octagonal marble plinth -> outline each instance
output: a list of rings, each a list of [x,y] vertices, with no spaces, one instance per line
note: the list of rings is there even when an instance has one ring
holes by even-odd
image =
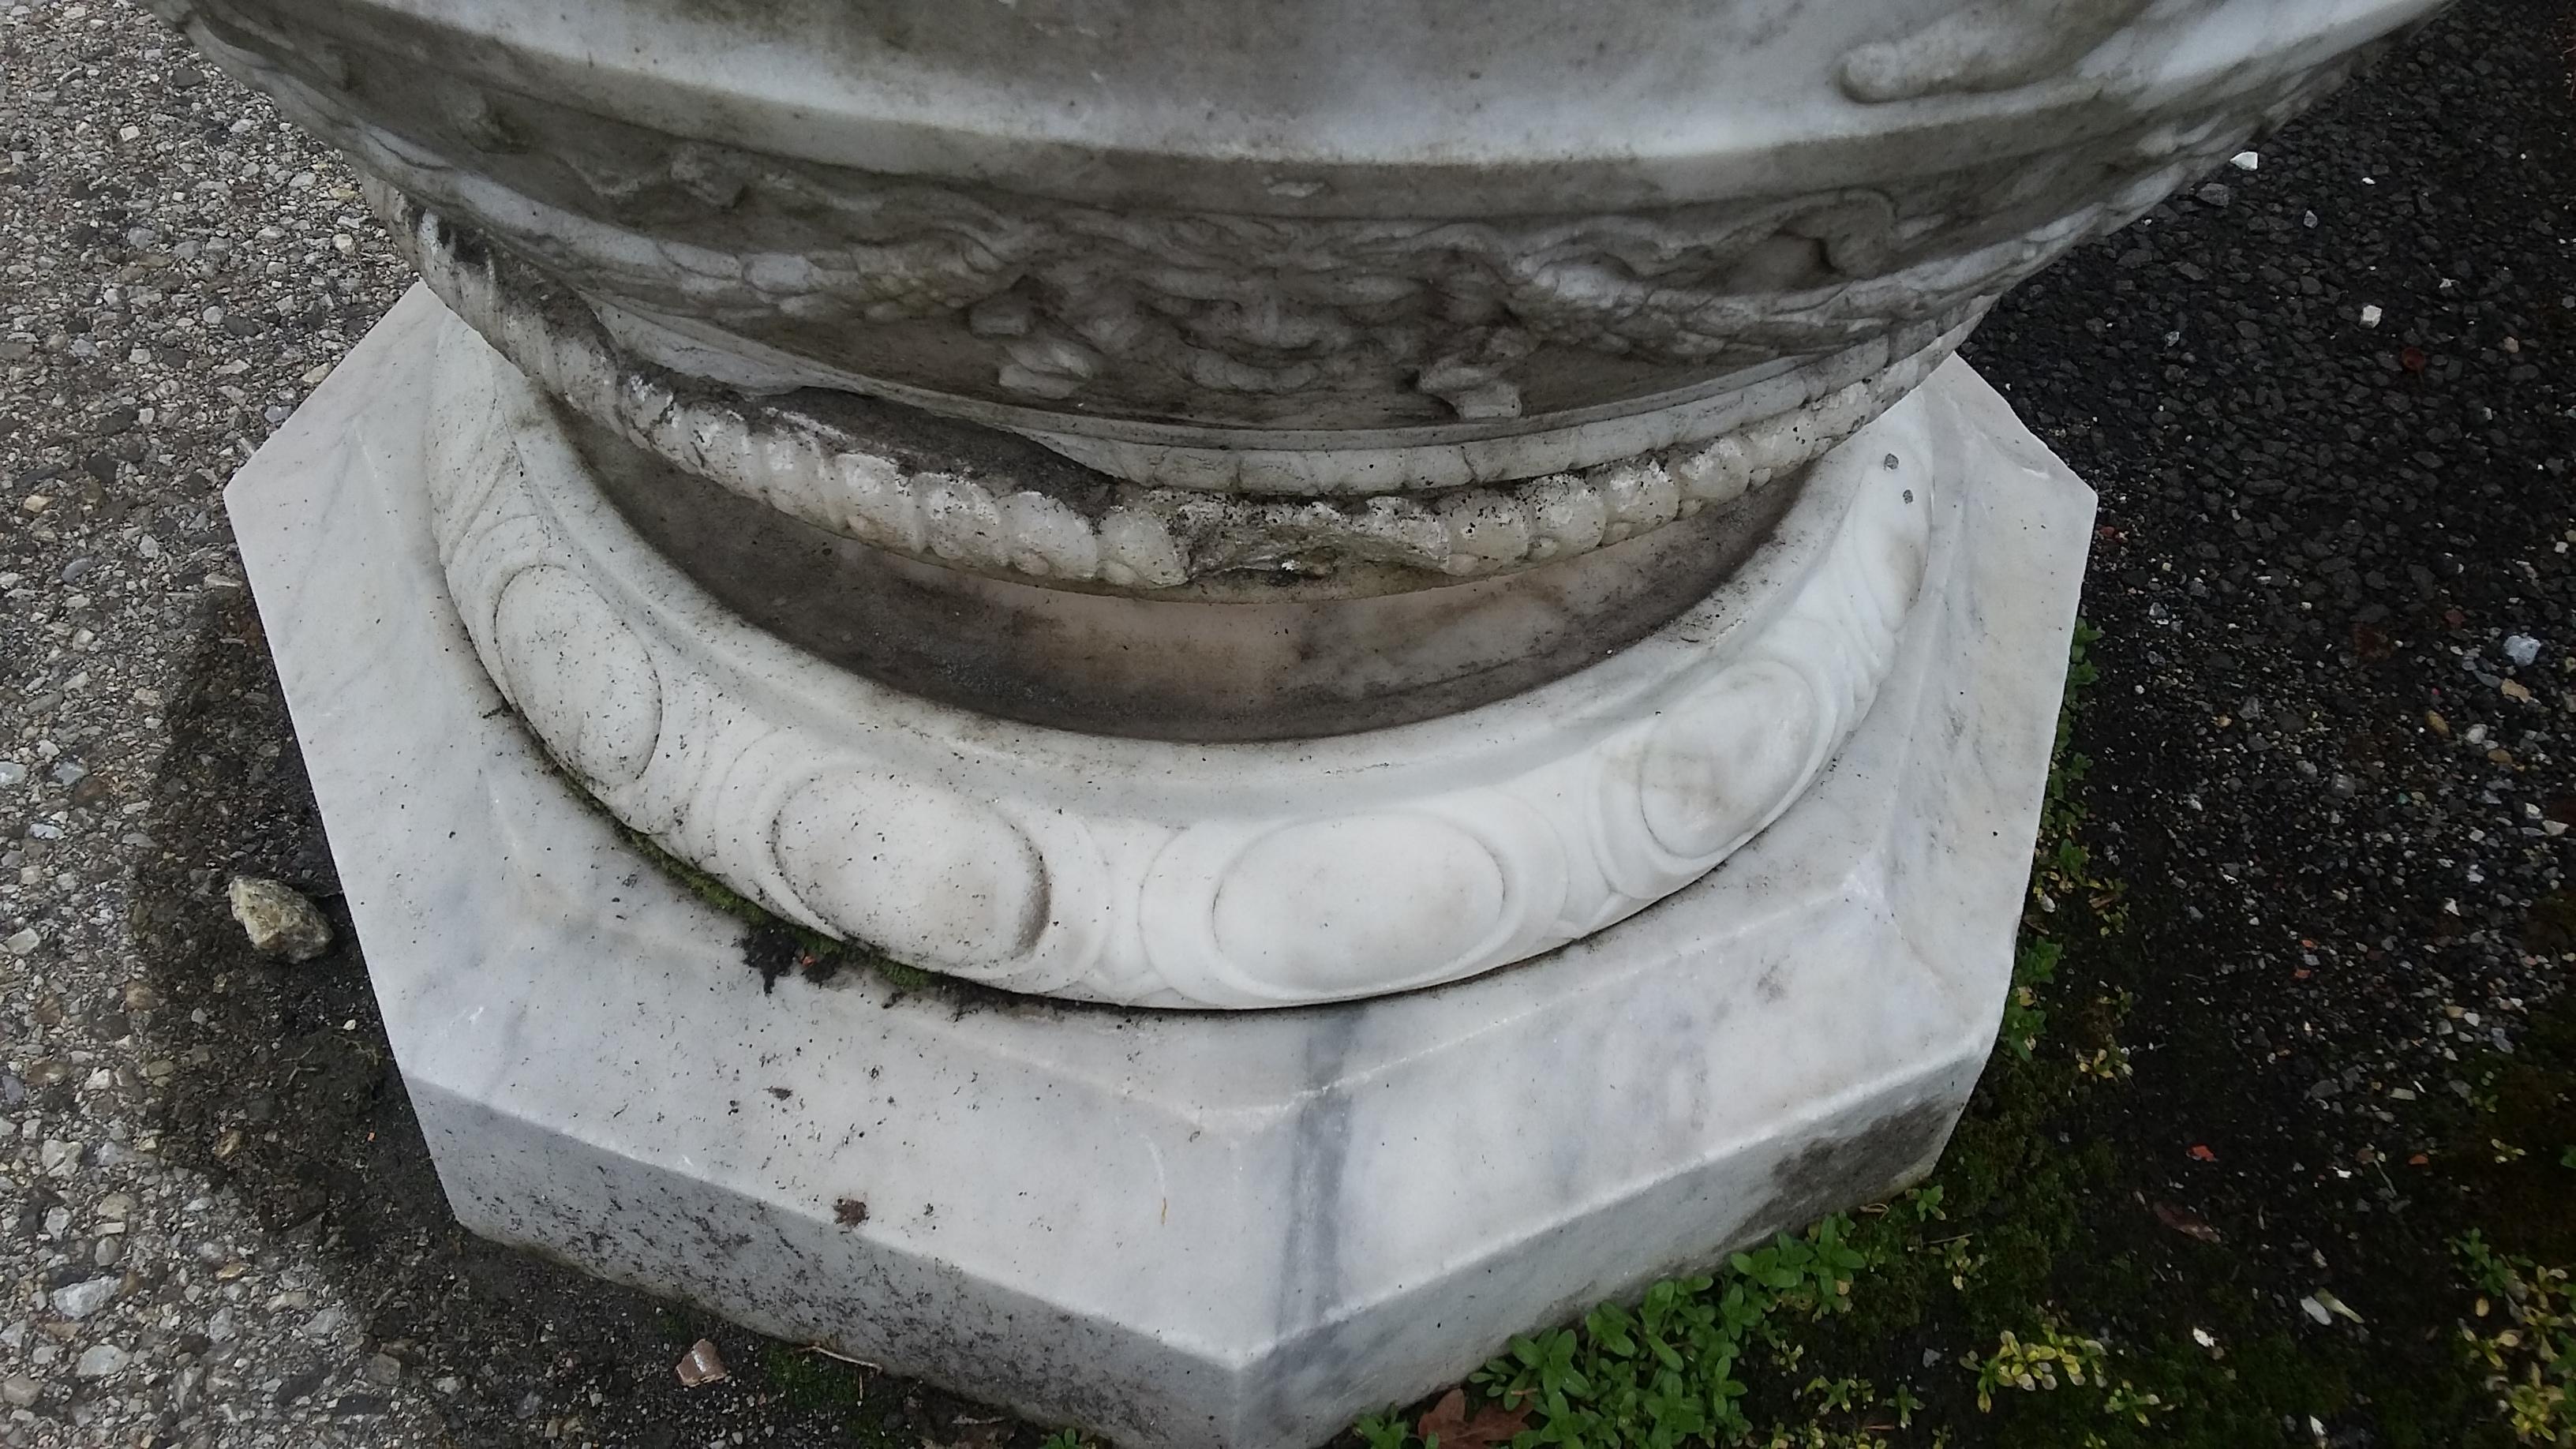
[[[866,974],[765,988],[744,960],[740,928],[655,872],[564,786],[503,708],[445,591],[420,477],[369,436],[418,436],[424,397],[383,333],[363,345],[231,486],[231,509],[395,1050],[454,1209],[467,1226],[633,1284],[1128,1444],[1291,1449],[1463,1372],[1512,1334],[1914,1178],[1933,1162],[1988,1053],[2003,997],[2093,502],[1975,374],[1954,363],[1926,387],[1986,434],[1940,489],[1959,500],[1956,567],[1907,622],[1894,671],[1842,755],[1795,806],[1714,873],[1610,929],[1535,961],[1446,988],[1340,1006],[1242,1015],[1166,1013],[901,992]]]

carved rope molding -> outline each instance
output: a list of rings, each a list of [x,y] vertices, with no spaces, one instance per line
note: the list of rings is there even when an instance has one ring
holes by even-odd
[[[1976,319],[1957,322],[1891,362],[1887,339],[1747,389],[1746,407],[1778,409],[1721,438],[1504,486],[1341,500],[1280,500],[1135,485],[1117,487],[1110,501],[908,466],[862,437],[789,404],[713,392],[622,354],[583,310],[489,249],[462,245],[455,229],[438,215],[371,187],[426,283],[522,372],[592,420],[682,469],[826,530],[896,552],[978,572],[1140,589],[1170,589],[1231,571],[1295,561],[1306,572],[1352,563],[1385,563],[1468,580],[1583,554],[1736,500],[1791,474],[1883,413],[1953,353]]]
[[[1353,998],[1465,978],[1591,934],[1700,877],[1791,805],[1868,711],[1926,578],[1946,576],[1954,549],[1934,547],[1957,502],[1933,497],[1933,480],[1958,471],[1956,427],[1930,404],[1910,405],[1828,459],[1781,527],[1782,544],[1660,634],[1561,684],[1425,725],[1279,747],[1197,746],[1093,737],[1001,723],[912,699],[816,662],[723,611],[633,536],[594,490],[540,394],[467,332],[452,329],[436,362],[426,459],[440,558],[482,663],[546,748],[621,819],[774,912],[917,966],[1006,989],[1137,1005],[1251,1009]]]

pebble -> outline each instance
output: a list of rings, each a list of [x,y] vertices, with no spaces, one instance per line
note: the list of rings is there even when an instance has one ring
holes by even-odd
[[[119,1287],[119,1279],[112,1277],[97,1277],[56,1289],[49,1297],[55,1311],[66,1319],[77,1320],[86,1318],[113,1299]]]
[[[74,1372],[79,1378],[96,1379],[111,1376],[124,1368],[131,1358],[129,1351],[115,1344],[103,1343],[92,1346],[81,1354],[76,1363]]]
[[[330,924],[307,898],[280,882],[263,877],[245,875],[233,877],[228,888],[231,913],[242,926],[254,950],[262,954],[292,962],[310,961],[328,951],[333,941]]]
[[[2539,640],[2525,635],[2515,634],[2505,637],[2501,646],[2504,654],[2514,665],[2526,667],[2536,662],[2541,646]]]
[[[27,771],[24,765],[15,761],[0,760],[0,789],[22,784],[27,777]]]
[[[684,1386],[694,1388],[722,1381],[730,1376],[716,1345],[709,1340],[701,1339],[679,1361],[675,1367],[676,1376]]]
[[[0,1382],[0,1401],[21,1409],[32,1407],[41,1397],[43,1389],[41,1382],[22,1374],[15,1374]]]
[[[33,927],[20,929],[0,942],[0,949],[5,949],[11,956],[22,957],[30,955],[42,944],[42,937]]]

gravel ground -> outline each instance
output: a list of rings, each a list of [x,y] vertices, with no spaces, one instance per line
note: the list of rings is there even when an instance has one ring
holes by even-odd
[[[2033,283],[1976,340],[1971,353],[2103,500],[2085,604],[2111,688],[2085,729],[2105,863],[2131,883],[2144,948],[2170,968],[2130,1018],[2143,1030],[2132,1107],[2174,1162],[2195,1142],[2219,1157],[2188,1179],[2215,1203],[2270,1210],[2282,1239],[2351,1237],[2321,1218],[2386,1212],[2413,1194],[2402,1169],[2433,1144],[2424,1099],[2469,1096],[2463,1057],[2512,1047],[2528,1015],[2568,985],[2576,902],[2565,891],[2576,800],[2576,545],[2569,494],[2576,434],[2576,142],[2571,142],[2570,6],[2494,2],[2457,8],[2338,101],[2263,148],[2257,171],[2232,171]]]
[[[0,16],[0,122],[9,154],[0,178],[0,380],[0,593],[0,992],[0,1123],[9,1131],[5,1307],[0,1307],[0,1440],[12,1445],[385,1445],[434,1441],[440,1420],[401,1346],[370,1337],[364,1287],[316,1256],[311,1237],[278,1232],[245,1197],[170,1142],[174,1100],[232,1089],[164,1028],[184,1008],[144,964],[133,926],[147,876],[179,874],[186,911],[217,915],[229,859],[193,853],[156,820],[155,782],[171,751],[170,701],[182,695],[214,621],[241,616],[241,572],[219,506],[219,486],[404,286],[338,164],[127,6],[39,4]],[[247,777],[295,773],[291,739],[276,730],[248,749]],[[319,859],[299,840],[268,868],[292,874]]]
[[[225,911],[225,880],[246,869],[291,881],[346,924],[220,506],[219,486],[406,285],[338,163],[126,5],[40,3],[0,13],[0,869],[0,1288],[0,1444],[15,1446],[844,1443],[851,1379],[802,1354],[466,1239],[448,1224],[351,947],[295,967],[254,958]],[[2566,487],[2576,447],[2576,265],[2564,1],[2474,0],[2240,170],[2023,289],[1977,340],[1972,355],[2104,497],[2089,604],[2110,683],[2085,729],[2106,856],[2130,884],[2137,932],[2170,971],[2141,985],[2131,1089],[2098,1129],[2139,1162],[2141,1190],[2184,1195],[2288,1263],[2344,1261],[2418,1195],[2406,1167],[2434,1134],[2422,1104],[2468,1092],[2461,1057],[2513,1046],[2525,1016],[2565,986],[2576,915],[2563,878],[2576,803],[2576,568]],[[905,1386],[872,1386],[869,1411],[888,1442],[990,1443],[1029,1432]],[[723,1389],[681,1390],[671,1364],[702,1333],[736,1366]]]

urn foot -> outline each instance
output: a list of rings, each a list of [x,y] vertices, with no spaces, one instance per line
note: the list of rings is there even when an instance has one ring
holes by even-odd
[[[2007,985],[2092,510],[2091,496],[1964,364],[1947,366],[1890,420],[1919,431],[1903,449],[1872,443],[1863,482],[1895,493],[1847,499],[1828,536],[1871,516],[1874,565],[1915,549],[1921,570],[1872,693],[1824,767],[1723,864],[1537,959],[1430,990],[1257,1014],[1177,1012],[903,990],[868,973],[766,986],[744,959],[743,927],[640,859],[528,735],[486,670],[545,657],[555,696],[519,688],[520,711],[571,719],[548,742],[594,788],[648,775],[666,741],[726,729],[747,696],[666,692],[675,657],[637,627],[647,608],[713,608],[689,586],[626,595],[607,588],[659,556],[625,549],[604,501],[588,534],[556,527],[580,510],[543,497],[545,459],[496,412],[483,494],[523,501],[486,530],[526,550],[496,584],[457,541],[491,511],[429,473],[472,418],[439,409],[441,310],[416,293],[361,346],[234,482],[227,497],[390,1035],[450,1200],[468,1227],[726,1316],[1135,1445],[1292,1449],[1467,1371],[1508,1337],[1917,1177],[1937,1155],[1990,1049]],[[959,728],[822,798],[892,800],[886,872],[994,932],[1056,930],[1065,900],[929,873],[920,852],[990,872],[1052,843],[1045,811],[1001,812],[980,836],[914,798],[983,737]],[[1176,811],[1284,799],[1298,749],[1268,777],[1232,765],[1172,794]],[[712,771],[680,803],[781,788],[764,776]],[[1788,586],[1728,634],[1756,639],[1801,607]],[[1492,789],[1504,757],[1464,752],[1452,787]],[[801,701],[763,728],[809,719],[849,732],[853,720]],[[1647,694],[1646,720],[1682,712],[1697,686]],[[1099,775],[1119,775],[1122,742],[1092,742]],[[1638,818],[1688,819],[1681,788]],[[574,708],[580,690],[631,703],[623,713]],[[724,690],[759,682],[737,658]],[[1227,930],[1222,895],[1202,929]]]

